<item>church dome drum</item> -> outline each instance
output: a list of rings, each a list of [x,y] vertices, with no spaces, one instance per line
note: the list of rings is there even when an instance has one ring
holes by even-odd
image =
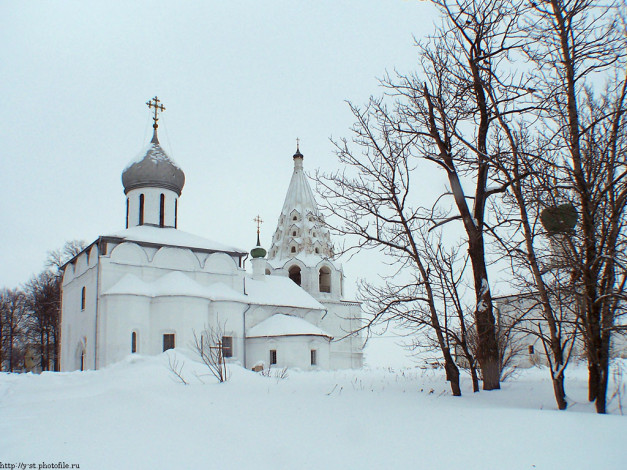
[[[180,196],[185,182],[185,174],[175,162],[171,160],[161,147],[158,141],[155,129],[155,135],[145,151],[140,154],[139,158],[130,163],[122,173],[122,182],[125,190],[125,194],[134,189],[145,187],[155,187],[162,188],[174,191]]]

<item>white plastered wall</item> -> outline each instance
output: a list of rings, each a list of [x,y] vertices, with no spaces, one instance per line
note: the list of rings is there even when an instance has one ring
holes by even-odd
[[[273,368],[281,368],[285,367],[305,369],[329,369],[329,340],[325,337],[309,335],[297,336],[261,337],[247,339],[247,359],[246,364],[247,368],[251,368],[259,363],[263,363],[265,368],[270,367],[270,350],[276,350],[277,354],[277,363],[271,366]],[[317,365],[311,366],[311,349],[317,350]]]
[[[177,193],[167,189],[146,187],[131,190],[127,194],[129,207],[128,216],[128,228],[140,225],[140,195],[144,194],[144,224],[158,226],[160,222],[160,198],[162,193],[165,197],[164,227],[175,227],[176,208],[178,197]]]
[[[80,350],[85,349],[84,364],[84,369],[94,369],[96,357],[95,350],[96,315],[97,305],[97,289],[99,262],[98,248],[94,244],[89,250],[79,255],[75,262],[66,266],[62,283],[61,347],[60,371],[70,371],[80,369]],[[85,287],[85,308],[81,309],[82,288]]]

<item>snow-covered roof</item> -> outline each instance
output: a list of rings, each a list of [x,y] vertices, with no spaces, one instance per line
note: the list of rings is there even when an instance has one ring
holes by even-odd
[[[182,296],[205,298],[214,301],[229,301],[247,304],[322,310],[326,308],[288,278],[280,276],[265,276],[265,280],[254,280],[248,277],[246,279],[246,294],[241,293],[222,283],[214,283],[208,286],[199,283],[182,272],[173,271],[153,281],[145,281],[130,273],[125,275],[109,289],[105,291],[103,295],[135,295],[147,297]]]
[[[246,277],[246,292],[250,303],[261,305],[287,306],[311,309],[318,309],[323,310],[325,307],[299,286],[287,277],[267,275],[263,279],[257,280]]]
[[[106,295],[119,295],[124,294],[150,297],[173,296],[184,296],[205,298],[211,300],[223,300],[245,302],[246,297],[222,283],[217,283],[207,287],[202,285],[181,272],[177,271],[173,271],[153,281],[149,282],[140,279],[136,276],[132,274],[126,274],[113,286],[103,293]]]
[[[295,336],[324,336],[332,339],[331,335],[320,328],[300,318],[294,316],[282,314],[276,314],[272,316],[249,329],[246,335],[247,338],[260,337]]]
[[[103,236],[106,238],[117,238],[132,242],[141,242],[165,246],[183,247],[187,248],[241,254],[246,254],[248,251],[226,245],[192,234],[173,228],[164,228],[145,225],[135,227]]]
[[[134,189],[145,187],[158,187],[168,189],[174,191],[180,196],[183,187],[185,182],[185,175],[179,166],[164,152],[159,143],[157,135],[157,130],[155,127],[152,141],[142,152],[139,156],[129,163],[122,174],[122,182],[125,189],[125,194]]]

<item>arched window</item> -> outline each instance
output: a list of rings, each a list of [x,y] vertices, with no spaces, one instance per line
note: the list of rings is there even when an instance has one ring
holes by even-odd
[[[80,355],[80,371],[84,371],[85,369],[85,351],[86,350],[82,349]]]
[[[82,311],[85,310],[86,304],[86,287],[82,287],[81,294],[81,309]]]
[[[136,353],[137,351],[137,333],[133,331],[132,333],[131,340],[131,353]]]
[[[271,273],[270,269],[266,269],[265,272],[266,275],[271,275]]]
[[[143,225],[144,223],[144,194],[140,194],[139,201],[139,225]]]
[[[295,237],[297,233],[296,231],[293,231],[292,235]]]
[[[127,198],[126,201],[126,227],[128,230],[129,224],[129,198]]]
[[[319,288],[320,292],[331,293],[331,270],[325,266],[320,269],[319,274]]]
[[[294,221],[298,221],[296,220],[298,219],[296,215],[294,215],[292,220]]]
[[[159,225],[160,227],[164,227],[165,199],[165,195],[162,193],[160,196],[160,206]]]
[[[301,271],[300,267],[296,266],[292,266],[289,270],[289,278],[293,281],[298,285],[300,286],[301,284]]]
[[[291,248],[291,253],[296,253],[296,248],[297,247],[293,246]]]
[[[177,228],[177,224],[178,210],[178,201],[179,200],[175,199],[175,228]]]
[[[315,249],[315,253],[318,254],[319,254],[319,248],[316,247]]]

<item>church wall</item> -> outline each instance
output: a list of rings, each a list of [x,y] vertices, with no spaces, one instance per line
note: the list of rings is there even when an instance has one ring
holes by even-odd
[[[330,365],[329,360],[329,342],[327,338],[316,336],[302,335],[304,336],[291,336],[251,338],[247,338],[247,356],[246,367],[251,368],[260,363],[263,363],[265,368],[282,368],[287,367],[305,369],[328,369]],[[276,350],[277,363],[270,366],[270,350]],[[317,365],[311,366],[311,349],[316,350]]]
[[[149,354],[158,354],[163,352],[163,334],[175,333],[175,347],[193,349],[193,331],[200,335],[208,321],[208,310],[210,301],[206,299],[175,296],[177,297],[161,297],[153,299],[151,303],[150,320],[150,339]]]
[[[150,333],[150,305],[151,299],[147,297],[131,295],[106,295],[102,297],[100,306],[99,367],[101,368],[114,362],[121,360],[131,353],[131,339],[133,330],[137,333],[137,354],[151,354]]]
[[[351,332],[358,330],[361,326],[361,309],[359,304],[350,302],[326,302],[320,300],[327,309],[328,313],[322,321],[320,327],[334,336],[334,340],[331,343],[331,357],[330,368],[335,369],[360,368],[363,364],[363,339],[360,332],[344,337]]]
[[[164,193],[165,199],[164,227],[175,227],[175,207],[178,196],[174,191],[160,188],[151,188],[145,187],[132,190],[128,192],[127,196],[129,204],[128,228],[140,225],[140,195],[144,194],[144,224],[147,224],[159,226],[160,220],[160,196]]]
[[[189,249],[180,249],[187,259],[186,264],[179,261],[169,264],[165,258],[176,257],[179,249],[173,248],[163,251],[159,250],[153,257],[153,262],[149,261],[148,255],[140,245],[132,243],[124,243],[117,246],[112,252],[111,257],[103,258],[103,266],[107,266],[103,271],[101,282],[101,291],[105,292],[112,287],[126,274],[132,274],[147,282],[151,282],[172,271],[179,271],[184,272],[200,284],[208,286],[217,282],[223,283],[237,292],[242,292],[244,271],[236,266],[230,256],[223,254],[230,262],[233,267],[229,272],[224,268],[220,270],[207,266],[206,270],[200,268],[199,262],[195,255]],[[137,253],[131,257],[128,252],[131,245],[134,251],[143,253],[140,257]],[[125,249],[118,255],[117,249]],[[213,259],[216,254],[212,254],[209,258]]]
[[[216,329],[216,331],[221,330],[223,336],[231,336],[233,339],[233,356],[227,360],[230,362],[244,363],[244,349],[245,345],[244,326],[244,320],[243,316],[249,305],[240,303],[224,301],[214,301],[209,306],[209,313],[208,320],[203,325],[203,330],[207,327]]]
[[[80,354],[84,351],[83,369],[95,369],[95,343],[97,296],[97,287],[98,257],[97,250],[92,249],[90,253],[92,258],[88,260],[88,253],[82,253],[73,264],[67,265],[63,283],[61,330],[61,363],[60,367],[62,371],[80,370],[81,364]],[[82,308],[83,287],[85,291],[85,297],[84,308]]]

